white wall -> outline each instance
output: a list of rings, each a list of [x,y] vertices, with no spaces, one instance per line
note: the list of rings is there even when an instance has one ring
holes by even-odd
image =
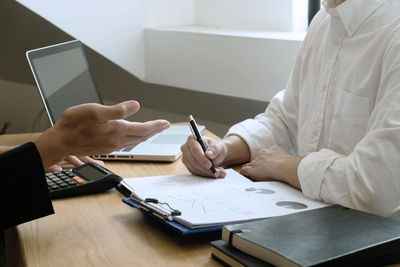
[[[253,100],[269,101],[278,91],[284,89],[302,39],[302,35],[284,34],[264,34],[244,36],[235,32],[224,30],[211,30],[206,27],[164,27],[145,30],[146,46],[146,81],[199,91],[231,96]]]
[[[293,16],[294,8],[304,11],[307,0],[124,0],[91,0],[83,1],[75,0],[65,1],[43,0],[39,1],[17,0],[49,21],[140,79],[148,82],[174,86],[187,89],[259,100],[269,100],[272,95],[284,87],[290,72],[301,38],[293,38],[278,34],[264,33],[268,30],[276,33],[281,32],[301,31],[305,29],[306,17]],[[192,31],[182,25],[200,25],[209,30]],[[179,25],[188,34],[179,34],[180,30],[171,30],[171,26]],[[245,96],[242,92],[243,88],[249,91]],[[145,40],[144,29],[148,29]]]
[[[236,29],[262,31],[292,31],[292,2],[297,0],[220,0],[198,0],[196,3],[196,23],[200,25],[214,26],[231,29]]]
[[[112,1],[106,0],[87,0],[83,1],[77,0],[62,1],[46,0],[37,1],[25,0],[16,0],[46,19],[61,29],[75,38],[80,40],[85,44],[134,75],[142,80],[145,76],[144,69],[144,52],[143,29],[149,27],[172,25],[193,24],[195,15],[195,0],[116,0]]]

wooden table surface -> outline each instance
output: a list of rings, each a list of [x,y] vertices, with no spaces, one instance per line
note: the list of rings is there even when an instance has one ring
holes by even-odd
[[[10,265],[50,267],[75,266],[219,266],[221,265],[210,257],[211,248],[209,242],[220,237],[215,235],[184,237],[178,235],[158,222],[144,216],[141,212],[122,203],[123,195],[114,189],[105,193],[87,196],[74,197],[68,199],[54,200],[53,204],[56,214],[20,225],[6,231],[7,246]],[[106,162],[106,167],[123,177],[135,177],[189,173],[179,159],[172,163],[126,162]],[[37,134],[0,135],[0,145],[17,145],[33,139]],[[210,132],[206,132],[205,136],[217,137]]]
[[[161,224],[145,216],[141,212],[122,203],[123,195],[114,189],[105,193],[88,196],[84,196],[52,201],[56,214],[23,224],[6,231],[6,241],[10,266],[70,267],[77,266],[179,266],[222,266],[210,257],[211,249],[209,244],[211,240],[219,239],[218,235],[209,235],[186,237],[181,237]],[[106,162],[106,167],[123,177],[135,177],[189,173],[179,159],[172,163],[120,162]],[[17,145],[34,139],[38,134],[17,134],[15,135],[0,135],[0,145]],[[219,138],[207,130],[205,136]],[[393,265],[399,267],[400,263]]]

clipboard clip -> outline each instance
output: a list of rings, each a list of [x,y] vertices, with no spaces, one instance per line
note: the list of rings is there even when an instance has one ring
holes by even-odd
[[[173,220],[173,216],[178,216],[182,214],[179,210],[172,208],[169,204],[165,202],[161,202],[157,199],[153,198],[145,198],[145,200],[140,202],[139,204],[141,208],[148,212],[150,212],[157,217],[163,220],[167,220],[171,221]],[[151,203],[167,207],[170,211],[171,212],[168,212],[163,209],[154,207],[154,206],[147,204]]]

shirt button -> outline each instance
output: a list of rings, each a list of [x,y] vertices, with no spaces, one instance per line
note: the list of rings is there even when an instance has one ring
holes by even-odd
[[[316,136],[318,135],[318,129],[316,129],[313,131],[313,135]]]
[[[323,85],[322,86],[322,91],[326,91],[327,87],[325,84]]]

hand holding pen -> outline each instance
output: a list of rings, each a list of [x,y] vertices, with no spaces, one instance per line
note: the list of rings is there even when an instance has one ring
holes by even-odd
[[[207,148],[202,138],[197,126],[196,122],[191,114],[189,117],[189,125],[193,135],[196,140],[200,145],[204,153],[206,152]],[[217,171],[216,173],[216,171],[215,166],[212,160],[210,159],[209,159],[211,163],[211,167],[210,169],[216,178]],[[187,165],[186,163],[185,165]]]

